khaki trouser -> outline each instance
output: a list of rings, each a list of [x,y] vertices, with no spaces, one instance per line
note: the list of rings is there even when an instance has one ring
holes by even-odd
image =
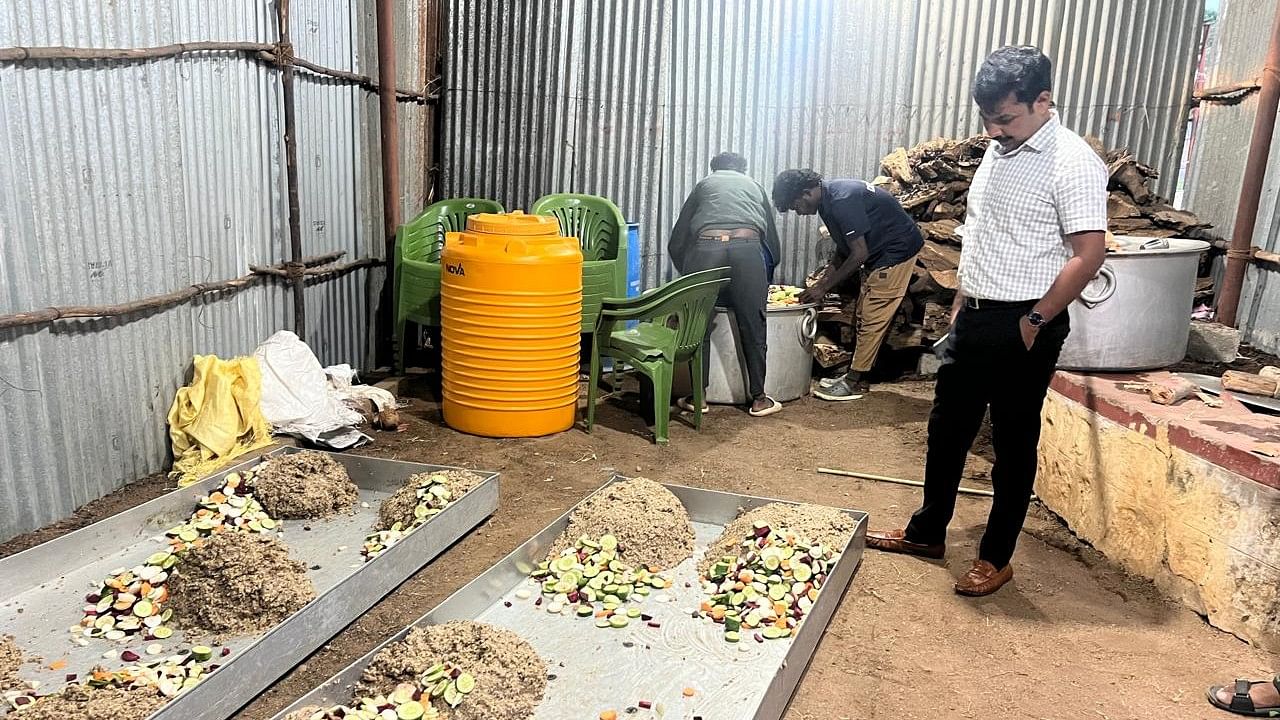
[[[886,334],[911,281],[916,260],[914,256],[908,260],[896,265],[876,269],[870,272],[863,278],[856,316],[856,344],[851,370],[867,373],[873,366]]]

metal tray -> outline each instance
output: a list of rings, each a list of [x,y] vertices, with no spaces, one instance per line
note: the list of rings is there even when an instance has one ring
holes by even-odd
[[[292,556],[308,566],[318,597],[265,634],[226,638],[221,646],[233,650],[205,680],[152,714],[152,720],[224,720],[496,510],[500,485],[497,473],[479,472],[489,478],[372,561],[364,562],[360,553],[363,540],[372,527],[381,501],[400,488],[411,474],[454,468],[332,453],[361,491],[355,514],[314,521],[285,521],[283,538]],[[82,647],[72,642],[68,628],[80,621],[85,595],[95,590],[112,569],[138,564],[155,551],[165,549],[163,531],[187,519],[201,496],[219,488],[226,473],[251,468],[260,458],[231,466],[197,483],[0,561],[0,634],[13,635],[26,656],[42,658],[41,667],[24,663],[22,678],[41,681],[41,694],[66,685],[66,673],[77,673],[82,680],[96,664],[112,669],[126,663],[103,659],[102,654],[109,649],[140,651],[145,643],[136,638],[116,643],[99,638]],[[164,642],[164,657],[187,645],[180,630]],[[62,658],[67,665],[55,671],[48,665]],[[300,451],[294,448],[283,448],[266,456]]]
[[[620,630],[596,628],[593,622],[576,617],[552,616],[514,595],[520,586],[536,590],[527,580],[527,572],[542,559],[568,522],[568,512],[431,611],[276,715],[275,720],[309,705],[328,706],[349,701],[355,682],[379,649],[404,638],[413,627],[467,619],[511,628],[532,644],[554,675],[534,716],[536,720],[592,719],[605,709],[615,709],[621,718],[642,699],[653,703],[654,717],[717,720],[777,720],[781,718],[832,616],[859,565],[865,544],[867,513],[844,509],[856,522],[855,532],[795,638],[757,643],[747,636],[738,645],[724,641],[722,627],[691,615],[704,598],[696,574],[697,561],[727,523],[745,511],[777,500],[670,485],[666,485],[687,508],[695,529],[695,555],[675,568],[672,588],[657,592],[640,606],[662,624],[658,630],[639,622]],[[692,699],[681,695],[684,687],[696,688]],[[669,595],[671,602],[657,602],[657,594]]]

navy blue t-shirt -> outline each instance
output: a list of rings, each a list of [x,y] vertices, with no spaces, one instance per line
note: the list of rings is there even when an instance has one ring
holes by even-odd
[[[923,238],[916,223],[905,211],[891,193],[860,180],[848,179],[837,179],[824,182],[823,194],[818,213],[825,224],[841,256],[846,257],[850,254],[850,242],[860,236],[865,238],[869,254],[864,266],[869,270],[897,265],[915,256],[923,248]]]

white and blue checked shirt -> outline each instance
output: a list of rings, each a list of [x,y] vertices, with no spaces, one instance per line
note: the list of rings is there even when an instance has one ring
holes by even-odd
[[[1063,236],[1088,231],[1106,231],[1108,170],[1096,153],[1079,135],[1062,126],[1055,111],[1047,122],[1030,138],[1015,150],[1003,154],[996,141],[990,144],[970,186],[958,277],[961,289],[967,297],[1001,301],[1039,300],[1048,290],[1072,254]]]

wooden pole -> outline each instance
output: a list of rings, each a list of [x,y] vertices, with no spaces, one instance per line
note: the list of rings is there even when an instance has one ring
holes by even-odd
[[[251,273],[237,278],[213,282],[195,284],[181,290],[120,304],[100,306],[59,306],[4,315],[0,315],[0,329],[42,324],[63,319],[116,317],[161,310],[180,304],[200,295],[244,289],[260,282],[267,276],[287,277],[284,263],[266,267],[250,266]],[[332,279],[326,273],[337,273],[382,262],[373,258],[366,259],[330,268],[318,268],[306,271],[310,278],[313,271],[320,280]],[[343,256],[342,250],[301,260],[304,266],[321,265],[332,262]]]
[[[282,63],[277,54],[278,45],[262,43],[201,41],[143,48],[85,48],[61,46],[27,47],[20,46],[0,48],[0,62],[16,63],[46,61],[99,61],[136,62],[174,57],[197,52],[221,52],[248,53],[259,60],[274,64]],[[315,74],[325,76],[359,85],[375,93],[381,92],[381,84],[367,76],[328,67],[294,56],[292,64]],[[433,101],[437,98],[430,93],[404,88],[395,88],[396,99],[423,103]]]
[[[378,62],[378,76],[381,89],[379,95],[384,247],[384,257],[390,262],[394,256],[396,234],[401,223],[399,132],[394,88],[396,76],[395,7],[393,0],[376,0],[376,27]],[[388,358],[392,355],[394,304],[396,293],[394,274],[389,266],[384,282],[381,319],[380,345]]]
[[[285,169],[287,188],[288,216],[290,251],[290,261],[286,266],[292,286],[294,333],[306,343],[304,268],[301,264],[302,251],[298,181],[296,120],[293,51],[290,37],[289,18],[289,0],[278,0],[277,9],[278,31],[279,36],[277,54],[282,70],[282,95],[284,123]]]

